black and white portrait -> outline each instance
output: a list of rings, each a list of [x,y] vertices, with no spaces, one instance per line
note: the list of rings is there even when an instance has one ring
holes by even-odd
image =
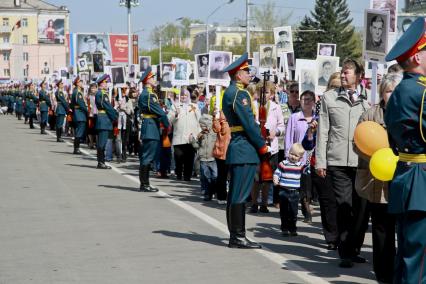
[[[79,59],[78,60],[78,67],[79,71],[85,71],[89,69],[89,66],[88,66],[86,58],[81,58]]]
[[[160,86],[163,91],[166,90],[170,90],[172,87],[172,81],[174,77],[174,68],[172,63],[163,63],[162,66],[162,77],[160,82]]]
[[[302,69],[300,70],[299,79],[299,92],[300,94],[304,92],[305,91],[309,90],[313,92],[315,92],[316,73],[314,70],[310,69]]]
[[[397,22],[397,28],[398,34],[397,38],[399,39],[406,31],[416,19],[418,17],[411,15],[398,15]]]
[[[286,53],[287,57],[287,62],[289,70],[295,70],[295,60],[294,53],[292,52],[290,53]]]
[[[138,73],[139,67],[139,65],[135,64],[131,64],[129,67],[128,72],[128,76],[131,80],[132,79],[136,78]]]
[[[175,58],[173,58],[172,61],[173,65],[175,66],[175,70],[174,77],[172,81],[173,85],[185,85],[189,84],[189,73],[190,69],[188,65],[189,65],[189,61]]]
[[[336,56],[336,44],[328,43],[318,43],[317,54],[319,56]]]
[[[62,68],[59,70],[60,76],[63,79],[61,80],[65,80],[68,79],[69,75],[67,68]]]
[[[188,65],[189,71],[188,70],[189,76],[189,84],[197,84],[197,73],[196,62],[194,61],[190,61]]]
[[[84,85],[89,85],[90,81],[90,76],[88,72],[82,72],[80,73],[79,74],[80,80],[83,81]]]
[[[118,66],[112,66],[111,69],[111,76],[112,82],[114,85],[119,84],[124,84],[125,82],[124,67]]]
[[[96,52],[99,52],[103,54],[103,57],[106,62],[111,62],[111,48],[109,43],[109,39],[108,35],[104,34],[77,34],[77,56],[81,58],[83,54],[92,54]],[[89,60],[88,63],[92,63]]]
[[[227,72],[223,72],[223,69],[231,63],[231,53],[229,52],[217,51],[210,51],[209,56],[210,60],[209,69],[209,80],[213,83],[211,84],[216,84],[213,82],[222,81],[229,81],[229,76]]]
[[[389,15],[389,11],[384,12],[375,10],[366,10],[365,17],[365,28],[364,32],[365,34],[364,49],[368,59],[375,58],[371,57],[371,54],[375,54],[382,57],[386,54],[387,48],[388,39]]]
[[[317,58],[317,66],[318,82],[318,86],[322,86],[323,87],[327,86],[329,80],[332,74],[337,71],[339,62],[339,57],[319,56]]]
[[[151,57],[149,56],[140,56],[139,59],[139,64],[140,70],[138,70],[142,73],[146,71],[147,69],[151,64]]]
[[[285,52],[293,52],[293,46],[292,33],[291,26],[285,26],[283,27],[278,27],[274,28],[274,39],[277,53],[279,54]]]
[[[274,45],[260,45],[260,67],[263,68],[276,68],[277,64],[276,57],[276,50]]]
[[[209,62],[209,54],[198,54],[196,55],[195,56],[195,61],[197,66],[196,66],[198,73],[198,81],[203,80],[203,79],[206,80],[208,76]]]
[[[93,56],[93,71],[96,72],[100,73],[104,72],[104,68],[103,55],[102,53],[94,53]]]
[[[389,11],[390,14],[389,29],[390,32],[396,32],[397,30],[396,13],[397,15],[397,4],[398,4],[397,0],[372,0],[371,3],[371,9],[383,11]]]

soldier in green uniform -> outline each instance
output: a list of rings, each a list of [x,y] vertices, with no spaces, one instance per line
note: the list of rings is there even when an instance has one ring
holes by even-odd
[[[8,94],[8,114],[13,114],[14,110],[15,98],[14,94],[17,87],[16,83],[11,90],[10,88],[10,90]]]
[[[71,100],[71,105],[73,112],[73,121],[75,130],[74,133],[75,134],[74,141],[74,150],[73,154],[82,154],[79,148],[81,140],[85,134],[87,118],[88,110],[86,101],[83,95],[83,82],[81,81],[79,76],[73,81],[74,88]]]
[[[23,95],[24,93],[22,87],[19,89],[18,90],[16,96],[15,111],[16,115],[18,119],[18,120],[22,120],[22,115],[24,110],[23,107],[23,103],[24,103],[23,99]]]
[[[63,89],[64,85],[61,78],[59,81],[57,81],[56,85],[58,89],[55,94],[56,102],[57,100],[56,115],[56,132],[57,142],[63,142],[65,141],[61,138],[62,134],[65,117],[67,113],[69,110],[69,105],[66,99]]]
[[[397,224],[398,249],[395,263],[394,276],[394,283],[426,283],[426,138],[426,49],[425,18],[421,17],[417,19],[401,37],[390,51],[386,57],[387,61],[396,60],[404,70],[402,81],[395,89],[386,107],[385,118],[390,144],[395,154],[399,155],[399,161],[393,179],[390,184],[388,209],[390,213],[396,214]]]
[[[97,83],[99,87],[95,97],[95,101],[98,112],[95,128],[97,131],[97,158],[98,162],[97,169],[111,169],[111,167],[105,164],[105,149],[108,138],[111,134],[113,129],[113,123],[118,117],[117,113],[110,103],[110,99],[108,95],[107,88],[107,83],[111,80],[108,74],[103,74],[97,79]]]
[[[33,83],[31,81],[28,86],[28,90],[27,92],[26,99],[27,117],[28,115],[30,129],[33,129],[34,127],[33,120],[36,116],[36,103],[38,100],[37,96],[35,96],[35,87]]]
[[[224,72],[229,72],[231,79],[230,85],[226,90],[223,97],[222,105],[222,109],[231,129],[231,140],[227,152],[226,162],[229,166],[230,178],[230,183],[226,210],[228,226],[230,233],[229,248],[261,248],[260,244],[252,242],[246,238],[245,225],[245,203],[247,198],[250,194],[253,184],[257,166],[260,162],[259,155],[263,158],[268,155],[269,149],[262,138],[259,127],[256,123],[252,106],[252,99],[249,93],[245,89],[248,85],[251,79],[249,72],[248,59],[248,54],[244,53],[240,58],[224,69]]]
[[[40,120],[40,124],[41,134],[46,134],[45,129],[47,125],[48,113],[49,107],[51,107],[51,102],[50,98],[47,94],[46,90],[46,86],[47,84],[45,80],[43,80],[40,85],[41,89],[39,92],[39,100]]]
[[[169,127],[169,122],[167,116],[161,107],[159,103],[157,95],[152,90],[157,86],[150,66],[148,67],[144,74],[140,77],[140,82],[142,82],[144,87],[142,92],[139,97],[138,104],[142,119],[141,132],[142,146],[141,146],[139,175],[140,183],[140,191],[149,192],[157,192],[158,189],[150,185],[149,178],[149,172],[151,163],[154,161],[159,146],[161,134],[168,135],[165,133],[160,133],[160,122],[162,125],[163,131],[167,131]]]

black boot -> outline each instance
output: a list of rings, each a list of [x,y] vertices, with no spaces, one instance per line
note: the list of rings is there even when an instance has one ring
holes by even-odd
[[[74,150],[73,154],[82,154],[79,148],[80,142],[80,138],[75,137],[74,140]]]
[[[253,242],[247,239],[245,233],[245,204],[232,204],[229,208],[229,219],[228,223],[229,223],[228,227],[230,231],[230,238],[228,246],[230,248],[241,248],[252,249],[261,248],[261,245],[255,242]]]
[[[62,127],[60,127],[56,129],[57,142],[63,142],[65,141],[61,138],[62,132]]]
[[[312,209],[311,211],[309,200],[308,202],[307,198],[302,198],[301,201],[302,214],[304,215],[304,219],[303,222],[310,224],[312,223]]]
[[[41,134],[44,134],[42,135],[46,134],[45,130],[46,126],[46,123],[41,123]]]
[[[105,156],[104,149],[97,149],[97,155],[98,163],[97,168],[100,169],[111,169],[111,167],[106,165],[105,162]]]
[[[158,192],[158,189],[150,185],[149,178],[149,165],[142,165],[144,166],[140,166],[139,173],[141,185],[140,183],[140,191],[143,192]]]

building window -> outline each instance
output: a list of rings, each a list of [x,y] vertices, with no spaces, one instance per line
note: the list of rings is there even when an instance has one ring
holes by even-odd
[[[3,52],[3,60],[5,61],[9,61],[10,59],[10,53],[8,52]]]
[[[28,56],[29,58],[28,53],[29,52],[24,52],[23,55],[23,59],[24,61],[28,61]]]
[[[9,26],[9,18],[3,18],[3,26]]]
[[[27,27],[28,25],[28,19],[27,18],[23,18],[21,21],[21,26],[23,27]]]
[[[23,35],[23,44],[28,44],[28,36],[27,35]]]
[[[3,43],[9,43],[9,36],[8,35],[4,35],[3,38]]]
[[[4,69],[4,76],[6,77],[10,77],[10,69]]]
[[[28,76],[28,69],[26,68],[24,69],[23,70],[23,76],[26,76],[24,77]]]

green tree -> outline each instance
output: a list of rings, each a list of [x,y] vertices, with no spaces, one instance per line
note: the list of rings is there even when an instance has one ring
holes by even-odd
[[[182,48],[177,45],[168,45],[162,47],[162,61],[165,62],[171,62],[173,56],[174,57],[175,57],[183,59],[194,60],[194,58],[190,50],[188,49]],[[139,53],[140,56],[151,56],[151,64],[155,65],[159,64],[159,50],[160,49],[157,48],[150,50],[140,50]]]
[[[326,43],[335,43],[337,47],[336,55],[342,59],[349,57],[359,58],[361,55],[360,41],[352,25],[352,21],[346,0],[316,0],[314,9],[311,13],[310,17],[306,16],[302,21],[295,36],[295,49],[296,57],[303,58],[316,58],[317,43],[321,42]],[[321,30],[321,32],[307,32],[302,30]]]
[[[253,19],[256,26],[261,28],[264,30],[272,30],[274,27],[286,25],[288,21],[292,14],[292,12],[284,16],[279,13],[279,9],[277,9],[276,5],[273,1],[269,0],[266,4],[263,4],[259,7],[255,7],[251,10]]]
[[[178,24],[174,23],[169,23],[165,25],[160,26],[156,26],[153,30],[150,35],[150,41],[154,44],[158,45],[161,36],[163,46],[164,45],[172,45],[176,44],[181,39],[185,39],[189,37],[190,27],[191,24],[195,23],[199,24],[204,23],[197,19],[193,19],[185,17],[179,20]]]

